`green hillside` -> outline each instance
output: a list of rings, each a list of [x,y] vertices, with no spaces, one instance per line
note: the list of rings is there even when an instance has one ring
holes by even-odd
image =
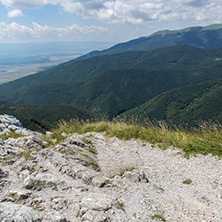
[[[142,37],[126,42],[115,45],[108,49],[101,51],[94,51],[77,59],[88,58],[94,56],[112,54],[132,51],[145,50],[150,50],[165,47],[177,45],[190,45],[202,48],[214,48],[222,46],[222,24],[215,24],[203,27],[197,26],[199,27],[191,27],[180,30],[167,30],[159,31],[148,36]]]
[[[112,55],[100,56],[78,61],[72,61],[50,70],[32,75],[7,83],[0,85],[1,101],[4,95],[4,91],[8,95],[9,92],[17,89],[25,88],[29,86],[45,83],[62,84],[67,84],[81,82],[104,72],[126,68],[153,69],[175,69],[180,70],[210,67],[221,67],[222,52],[222,48],[212,49],[200,49],[195,47],[182,45],[184,46],[174,46],[148,51],[141,51],[124,53]]]
[[[21,105],[11,104],[0,102],[0,115],[5,114],[12,115],[19,119],[23,125],[25,127],[32,130],[41,131],[49,130],[55,127],[58,122],[58,121],[63,120],[69,121],[70,119],[74,119],[85,120],[95,118],[89,112],[80,108],[70,105],[39,105],[35,106],[25,105]]]
[[[156,96],[167,91],[180,87],[212,80],[222,79],[222,48],[210,49],[202,49],[191,46],[186,46],[174,46],[148,51],[142,51],[132,52],[110,55],[100,56],[78,61],[73,61],[46,72],[40,73],[7,83],[0,86],[0,100],[18,104],[27,104],[31,105],[44,104],[71,104],[85,109],[96,114],[106,114],[110,118],[114,117],[128,110],[141,105]]]
[[[46,83],[32,85],[6,93],[8,101],[20,104],[59,104],[63,103],[76,105],[97,114],[107,114],[109,118],[119,114],[122,112],[139,105],[143,103],[162,92],[190,83],[188,76],[190,72],[170,70],[163,70],[121,69],[106,72],[89,79],[83,82],[79,83],[62,84]],[[1,94],[1,98],[3,98],[3,94]]]
[[[182,87],[164,93],[155,97],[144,104],[129,111],[123,114],[126,116],[139,116],[143,119],[147,117],[152,120],[152,119],[161,120],[165,120],[169,123],[187,123],[191,125],[195,125],[199,121],[222,121],[222,80],[218,81],[211,81],[190,86]]]

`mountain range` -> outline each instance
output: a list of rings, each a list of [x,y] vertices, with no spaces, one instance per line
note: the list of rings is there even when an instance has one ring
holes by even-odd
[[[173,31],[166,30],[155,33],[147,37],[144,37],[116,45],[106,50],[100,51],[95,51],[50,70],[32,75],[4,84],[0,86],[0,100],[18,104],[34,105],[41,104],[71,104],[85,109],[97,115],[106,115],[110,119],[119,115],[136,115],[145,116],[159,120],[161,119],[172,122],[185,122],[193,125],[198,120],[222,120],[221,90],[222,66],[222,25],[213,25],[205,27],[193,27],[181,30]]]
[[[117,44],[112,47],[105,50],[99,51],[94,51],[78,58],[78,59],[87,58],[94,56],[102,55],[119,53],[133,51],[150,50],[169,46],[180,45],[191,45],[202,48],[214,48],[222,46],[222,24],[214,24],[209,26],[201,27],[202,26],[194,27],[189,27],[184,29],[178,30],[165,30],[159,31],[148,36],[142,37],[123,43]]]

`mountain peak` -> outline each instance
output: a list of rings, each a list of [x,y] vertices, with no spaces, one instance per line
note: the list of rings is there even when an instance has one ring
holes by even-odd
[[[177,30],[167,30],[169,29],[158,31],[150,35],[131,40],[126,42],[120,43],[109,48],[105,50],[87,54],[77,59],[77,60],[82,59],[88,58],[94,56],[122,53],[123,52],[149,50],[156,49],[169,46],[180,45],[190,45],[195,46],[201,48],[214,48],[222,46],[222,24],[213,24],[206,26],[200,26],[188,27],[183,29]]]
[[[169,29],[158,31],[152,34],[147,36],[147,38],[152,37],[158,35],[162,35],[163,38],[165,35],[172,34],[177,34],[177,33],[179,34],[188,32],[193,31],[204,31],[215,30],[222,29],[222,24],[210,24],[212,25],[204,26],[195,26],[182,29],[176,30],[167,30]]]

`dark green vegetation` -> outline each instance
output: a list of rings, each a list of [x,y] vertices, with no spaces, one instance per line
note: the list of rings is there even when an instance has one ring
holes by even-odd
[[[194,125],[197,120],[207,120],[222,121],[221,89],[222,71],[222,48],[212,48],[222,45],[222,28],[219,24],[214,26],[190,28],[178,31],[162,31],[141,39],[112,47],[120,50],[110,52],[109,55],[102,55],[68,62],[51,70],[26,77],[17,80],[0,86],[0,100],[18,104],[27,104],[31,105],[44,104],[71,104],[85,109],[97,115],[106,115],[109,119],[124,114],[143,117],[146,116],[151,119],[164,120],[175,123],[180,122]],[[144,51],[148,49],[166,46],[168,44],[173,46]],[[125,52],[117,54],[113,54],[122,50]],[[152,38],[154,42],[148,43]],[[149,44],[151,48],[144,46]],[[201,48],[194,47],[193,45],[201,47]],[[130,47],[133,50],[126,50]]]
[[[185,87],[181,87],[161,94],[155,97],[144,104],[129,111],[123,114],[125,117],[130,116],[139,117],[137,118],[143,119],[147,117],[151,119],[162,120],[166,120],[169,124],[170,122],[177,123],[187,123],[190,125],[195,125],[201,121],[206,121],[210,120],[215,121],[222,121],[222,80],[218,81],[210,81]]]
[[[135,51],[150,50],[169,46],[180,45],[190,45],[202,48],[214,48],[222,46],[222,24],[216,24],[204,27],[193,27],[187,28],[180,30],[176,30],[172,31],[168,30],[159,31],[151,35],[132,40],[127,42],[118,44],[108,49],[101,51],[94,51],[77,59],[88,58],[94,56],[111,54],[124,52]]]
[[[34,106],[22,105],[8,104],[4,103],[0,103],[0,115],[5,114],[12,115],[19,119],[23,125],[25,127],[31,130],[42,131],[50,130],[51,129],[57,126],[58,122],[59,121],[63,119],[64,120],[69,121],[70,119],[89,120],[93,118],[93,116],[88,112],[80,108],[70,105],[40,105]]]

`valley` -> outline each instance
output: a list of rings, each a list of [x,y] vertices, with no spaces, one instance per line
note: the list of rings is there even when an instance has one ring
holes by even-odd
[[[118,44],[104,50],[91,52],[48,70],[41,65],[43,71],[0,85],[0,101],[13,104],[33,106],[40,105],[52,105],[67,104],[82,108],[98,118],[105,115],[108,120],[118,118],[140,118],[142,122],[144,117],[153,120],[163,120],[168,123],[195,126],[198,121],[222,121],[221,99],[222,59],[222,45],[222,27],[217,24],[204,27],[192,27],[181,30],[157,32],[149,36]],[[70,57],[57,53],[48,57],[31,57],[37,60],[42,59],[44,65],[49,65]],[[37,68],[40,63],[36,62],[33,67]],[[12,71],[20,69],[15,65]],[[3,77],[8,74],[6,68]]]
[[[74,59],[90,51],[96,47],[99,49],[103,49],[113,44],[109,42],[106,43],[102,42],[54,42],[45,42],[41,43],[34,43],[12,44],[0,43],[0,49],[1,47],[0,56],[0,85],[7,82],[23,77],[50,69],[56,66]]]
[[[22,77],[23,77],[50,69],[62,63],[64,63],[80,56],[79,54],[75,55],[55,55],[48,58],[49,57],[41,58],[37,58],[30,61],[26,57],[18,59],[15,60],[17,61],[13,61],[12,64],[4,65],[0,65],[0,84],[1,84],[18,79]],[[10,59],[7,60],[11,60],[11,57]]]
[[[39,56],[24,55],[10,60],[1,60],[0,88],[0,221],[40,221],[44,222],[117,221],[153,222],[158,221],[211,221],[218,222],[222,221],[221,186],[222,127],[222,46],[222,37],[222,27],[217,25],[203,27],[195,27],[174,31],[161,31],[149,36],[122,43],[101,51],[93,51],[76,58],[77,54],[55,53]]]

